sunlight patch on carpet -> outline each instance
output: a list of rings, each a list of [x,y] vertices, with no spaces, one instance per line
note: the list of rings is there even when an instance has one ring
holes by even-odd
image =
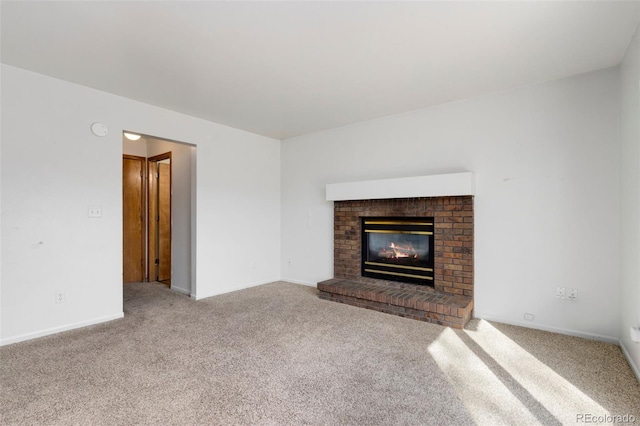
[[[478,424],[536,424],[537,420],[534,414],[529,411],[496,376],[491,370],[465,343],[452,329],[448,328],[427,348],[429,352],[446,376],[471,415]]]
[[[550,413],[562,423],[575,423],[578,415],[588,413],[596,415],[610,415],[609,411],[604,408],[563,377],[520,346],[493,326],[488,321],[480,320],[475,331],[465,330],[464,334],[472,340],[468,343],[477,356],[483,359],[486,364],[496,363],[498,367],[494,367],[494,371],[504,372],[518,384],[514,389],[517,390],[523,388],[536,404],[540,404],[544,410]]]

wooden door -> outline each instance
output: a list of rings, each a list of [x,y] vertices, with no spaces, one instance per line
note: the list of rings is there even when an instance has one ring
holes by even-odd
[[[171,152],[149,158],[149,244],[149,278],[171,285],[171,158]]]
[[[144,178],[145,158],[127,155],[123,155],[123,283],[144,281],[144,227]]]
[[[164,162],[158,162],[158,214],[159,218],[158,225],[158,281],[170,283],[171,277],[171,164]]]

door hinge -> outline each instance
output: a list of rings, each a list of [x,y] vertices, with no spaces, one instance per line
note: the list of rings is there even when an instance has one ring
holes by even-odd
[[[156,218],[156,221],[159,222],[160,218],[159,214]]]
[[[160,263],[158,258],[155,259],[155,264],[158,265]]]

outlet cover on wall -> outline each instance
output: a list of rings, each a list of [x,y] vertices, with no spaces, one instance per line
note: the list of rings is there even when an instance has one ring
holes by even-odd
[[[55,295],[55,304],[64,303],[65,299],[65,293],[63,292],[56,292]]]
[[[573,301],[577,301],[578,299],[578,289],[572,288],[568,288],[567,291],[566,296],[567,300]]]
[[[556,294],[555,292],[556,298],[564,299],[565,297],[565,288],[563,287],[556,287]]]

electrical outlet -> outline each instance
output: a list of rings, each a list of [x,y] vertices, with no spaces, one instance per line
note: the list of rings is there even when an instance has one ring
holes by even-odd
[[[568,288],[567,291],[566,298],[571,301],[577,301],[578,299],[578,289],[572,288]]]
[[[56,292],[55,295],[55,303],[58,304],[63,303],[65,300],[65,293],[63,292]]]
[[[525,313],[524,315],[524,319],[528,321],[533,321],[535,317],[534,315],[529,313]]]
[[[566,292],[564,287],[556,287],[556,294],[555,292],[556,298],[562,299],[565,299],[565,296]]]

